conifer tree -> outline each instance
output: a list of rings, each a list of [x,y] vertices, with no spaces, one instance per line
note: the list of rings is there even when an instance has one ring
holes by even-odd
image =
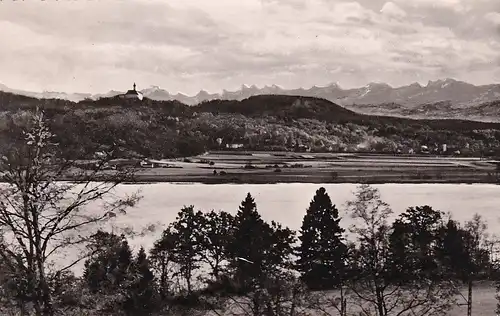
[[[274,222],[269,224],[263,220],[257,210],[257,205],[249,192],[245,199],[241,204],[237,213],[234,219],[234,226],[231,240],[228,246],[228,256],[235,280],[243,292],[254,290],[257,286],[261,286],[267,279],[281,269],[285,269],[289,267],[290,257],[292,253],[292,245],[295,241],[295,232]]]
[[[128,296],[124,304],[124,309],[128,315],[148,315],[152,313],[156,306],[156,292],[154,276],[150,268],[148,259],[145,251],[143,247],[141,247],[132,265],[131,273],[133,280],[128,289]]]
[[[95,254],[85,262],[84,278],[92,292],[107,293],[111,293],[125,284],[132,261],[132,253],[127,241],[123,235],[119,236],[105,232],[101,231],[92,236],[94,242],[89,246]]]
[[[332,203],[330,198],[325,189],[322,187],[317,191],[304,216],[299,238],[301,242],[297,249],[298,260],[296,261],[297,270],[302,273],[302,279],[310,289],[327,289],[332,288],[339,284],[343,272],[345,267],[344,262],[347,248],[343,241],[342,235],[345,230],[339,226],[340,219],[338,210]]]
[[[243,291],[249,290],[256,281],[261,279],[263,270],[265,269],[265,253],[266,235],[269,235],[269,226],[262,219],[257,210],[257,205],[249,192],[245,199],[241,204],[235,218],[235,227],[232,240],[228,248],[228,252],[230,255],[230,265],[233,269],[235,279]]]
[[[125,312],[124,304],[129,296],[129,292],[130,286],[133,282],[133,272],[132,274],[133,259],[131,250],[126,239],[123,235],[119,236],[106,232],[100,231],[92,236],[93,241],[89,246],[94,254],[85,263],[85,269],[83,278],[92,294],[97,294],[93,296],[96,310],[103,314],[114,311],[118,308]]]

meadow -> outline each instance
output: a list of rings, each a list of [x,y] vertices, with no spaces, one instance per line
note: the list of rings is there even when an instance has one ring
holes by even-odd
[[[260,184],[283,183],[358,183],[362,182],[373,183],[497,183],[496,160],[476,157],[441,156],[428,154],[424,155],[408,155],[337,153],[307,153],[285,152],[247,151],[211,151],[201,155],[180,159],[149,160],[154,163],[154,167],[141,168],[136,174],[137,180],[143,182],[199,182],[209,184],[245,183]]]

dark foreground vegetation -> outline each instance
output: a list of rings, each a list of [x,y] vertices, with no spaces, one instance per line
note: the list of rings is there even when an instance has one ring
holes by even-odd
[[[353,239],[345,239],[339,212],[323,188],[318,189],[305,214],[300,231],[296,233],[274,222],[265,222],[259,215],[255,201],[249,193],[243,201],[235,217],[225,212],[197,212],[193,206],[184,207],[147,254],[142,248],[134,256],[124,237],[98,231],[90,245],[96,253],[87,260],[84,275],[73,287],[79,294],[73,304],[83,305],[81,300],[90,300],[98,314],[120,315],[169,315],[174,314],[223,315],[444,315],[456,304],[466,304],[469,308],[468,315],[472,315],[473,287],[475,282],[497,280],[497,262],[491,259],[491,242],[485,234],[485,224],[477,214],[463,225],[428,206],[410,207],[392,223],[388,221],[391,211],[380,199],[377,191],[367,185],[362,185],[347,210],[357,223],[349,228]],[[465,285],[470,295],[460,297],[459,290]]]
[[[392,117],[361,115],[323,99],[294,96],[256,96],[240,101],[226,101],[216,100],[202,103],[196,106],[188,106],[176,101],[155,101],[147,99],[140,101],[125,101],[119,98],[101,99],[96,101],[86,100],[78,103],[62,100],[42,100],[0,92],[0,145],[7,143],[12,138],[14,130],[23,125],[29,112],[40,106],[44,109],[51,129],[64,149],[74,157],[92,157],[96,151],[113,150],[114,155],[119,158],[147,157],[152,158],[162,158],[197,155],[208,150],[217,150],[228,147],[235,147],[247,150],[338,152],[416,153],[421,151],[424,145],[430,153],[442,155],[495,155],[499,147],[500,124],[455,120],[415,120]]]
[[[95,174],[81,173],[79,183],[57,183],[57,176],[74,166],[48,126],[40,112],[28,117],[22,132],[0,161],[6,183],[0,189],[0,226],[2,234],[0,245],[0,305],[3,315],[170,315],[377,315],[443,315],[455,304],[466,304],[471,316],[474,284],[483,281],[498,282],[498,263],[494,258],[494,242],[486,233],[486,225],[479,215],[472,216],[470,221],[461,223],[429,206],[410,207],[393,221],[391,209],[380,198],[378,191],[367,185],[361,185],[344,211],[355,223],[348,228],[324,188],[319,188],[305,213],[301,229],[295,232],[275,222],[266,222],[259,215],[255,201],[249,192],[234,216],[225,212],[201,212],[190,206],[184,207],[149,250],[132,251],[125,236],[98,229],[110,218],[122,215],[140,199],[137,195],[116,197],[113,190],[120,183],[130,180],[130,174],[119,171],[95,183]],[[70,268],[80,261],[85,261],[83,276],[75,276]],[[64,266],[58,261],[69,252],[77,253],[77,258]],[[102,202],[96,211],[85,210],[85,206],[94,201]],[[461,297],[459,291],[465,285],[469,294]],[[95,167],[97,173],[108,158],[103,159]]]

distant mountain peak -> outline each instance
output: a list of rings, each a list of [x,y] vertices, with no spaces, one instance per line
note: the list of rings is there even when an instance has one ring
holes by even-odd
[[[402,106],[414,106],[442,101],[450,102],[453,106],[468,106],[500,100],[500,84],[477,86],[450,78],[431,80],[424,86],[417,82],[394,88],[387,83],[379,82],[372,82],[363,87],[344,89],[336,82],[332,82],[325,86],[315,85],[309,88],[285,89],[275,84],[263,86],[261,89],[254,85],[241,84],[240,89],[231,92],[223,88],[222,93],[211,93],[202,89],[195,95],[187,95],[180,93],[172,94],[157,85],[152,85],[141,91],[146,98],[159,101],[167,101],[176,100],[189,105],[193,105],[214,99],[233,100],[241,100],[258,95],[293,95],[322,98],[341,105],[348,106],[356,104],[376,105],[390,103]],[[70,100],[76,102],[89,98],[96,99],[113,97],[125,92],[113,90],[103,94],[80,94],[76,93],[70,94],[46,91],[42,93],[11,89],[0,83],[0,90],[29,97],[42,98],[54,98]]]
[[[242,91],[247,90],[258,90],[258,87],[255,85],[247,86],[249,85],[243,84],[242,83],[241,89]]]
[[[201,89],[203,90],[200,90],[196,96],[196,97],[200,98],[201,97],[208,97],[212,96],[208,91]],[[213,96],[217,95],[218,94],[213,94]]]
[[[364,87],[369,88],[375,88],[379,87],[386,88],[392,88],[389,84],[381,82],[371,82]]]
[[[441,84],[450,83],[454,83],[458,82],[457,80],[450,78],[446,78],[444,79],[439,79],[434,81],[430,80],[428,82],[427,86],[439,85]]]

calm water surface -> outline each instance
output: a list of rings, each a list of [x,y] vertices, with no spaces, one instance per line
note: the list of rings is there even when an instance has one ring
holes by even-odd
[[[343,212],[345,202],[354,198],[355,184],[289,184],[243,185],[222,184],[218,185],[157,183],[158,184],[122,185],[117,190],[119,194],[127,194],[139,191],[143,197],[137,206],[128,210],[126,215],[117,216],[112,225],[119,228],[130,227],[139,231],[151,224],[158,224],[156,231],[145,236],[135,238],[129,242],[135,248],[142,246],[149,248],[162,231],[160,224],[167,225],[175,219],[178,211],[185,205],[194,205],[196,209],[204,211],[221,210],[235,214],[241,202],[249,191],[254,197],[259,211],[265,220],[275,220],[295,230],[299,228],[307,207],[319,187],[324,186],[344,218],[340,223],[347,229],[352,223],[348,215]],[[383,200],[391,206],[396,216],[410,206],[431,205],[434,209],[451,213],[454,219],[461,221],[469,220],[475,212],[482,215],[488,222],[490,232],[500,234],[500,186],[495,185],[437,184],[382,184],[373,186],[379,189]]]

